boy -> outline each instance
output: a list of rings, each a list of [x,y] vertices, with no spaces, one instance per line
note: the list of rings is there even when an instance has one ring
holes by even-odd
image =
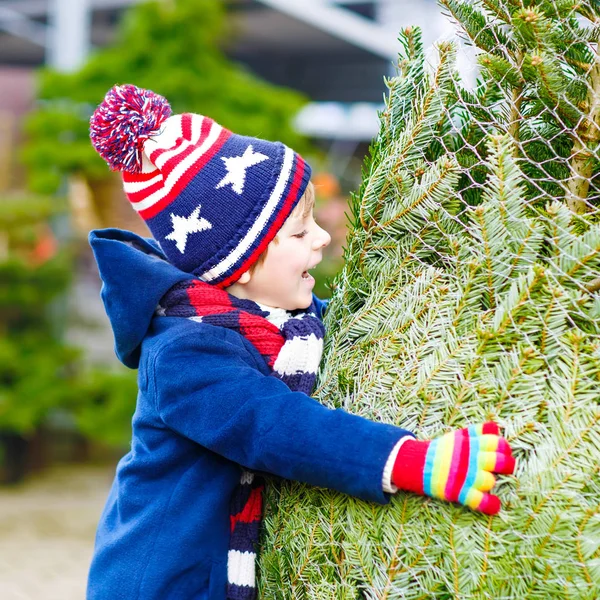
[[[449,433],[434,441],[416,441],[408,431],[324,407],[310,397],[322,351],[324,303],[312,296],[314,281],[310,273],[331,238],[313,221],[310,170],[301,157],[281,144],[232,134],[207,117],[191,114],[172,116],[165,98],[127,84],[111,89],[91,120],[91,142],[113,169],[122,171],[126,195],[160,244],[117,229],[92,232],[90,240],[103,282],[102,296],[115,334],[116,353],[125,365],[139,369],[139,391],[130,452],[121,460],[99,527],[88,585],[88,600],[139,600],[255,598],[254,561],[260,518],[263,481],[245,468],[331,488],[383,504],[398,488],[457,502],[492,515],[499,511],[500,500],[488,493],[496,482],[492,473],[513,473],[514,463],[509,446],[493,423]]]

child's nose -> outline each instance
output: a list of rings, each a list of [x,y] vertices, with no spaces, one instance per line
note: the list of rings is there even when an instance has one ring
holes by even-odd
[[[331,241],[331,237],[329,233],[321,227],[317,225],[317,231],[313,243],[313,249],[318,250],[324,247],[328,246]]]

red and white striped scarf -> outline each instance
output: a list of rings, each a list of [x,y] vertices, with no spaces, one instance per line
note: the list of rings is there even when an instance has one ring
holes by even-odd
[[[316,314],[314,303],[305,311],[288,311],[266,307],[249,300],[239,299],[216,287],[196,279],[177,283],[162,298],[156,311],[159,316],[182,317],[235,330],[251,342],[271,369],[271,375],[285,382],[291,390],[310,394],[314,386],[323,348],[324,326]],[[231,533],[228,557],[228,575],[227,600],[253,600],[256,596],[255,564],[260,525],[262,520],[262,494],[265,484],[264,479],[242,468],[241,479],[232,496],[230,504],[230,529]]]

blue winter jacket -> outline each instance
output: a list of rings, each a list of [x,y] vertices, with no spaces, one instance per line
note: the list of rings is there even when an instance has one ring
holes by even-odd
[[[126,366],[139,369],[137,406],[132,420],[133,434],[130,451],[121,460],[99,525],[88,584],[87,600],[224,600],[226,588],[226,566],[229,537],[229,498],[240,477],[240,466],[333,489],[370,501],[384,503],[388,500],[382,489],[382,471],[395,443],[408,432],[393,426],[372,422],[340,410],[330,410],[301,392],[292,392],[283,382],[271,376],[263,358],[245,338],[233,331],[182,318],[153,316],[158,302],[170,287],[190,276],[167,263],[157,244],[127,231],[109,229],[91,232],[90,241],[103,283],[101,295],[114,332],[116,354]]]

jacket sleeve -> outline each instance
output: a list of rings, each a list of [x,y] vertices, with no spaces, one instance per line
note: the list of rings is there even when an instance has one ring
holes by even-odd
[[[315,303],[315,307],[317,312],[317,316],[322,320],[324,317],[330,300],[328,299],[323,300],[319,298],[313,293],[313,299]]]
[[[384,503],[389,500],[382,487],[383,471],[391,452],[399,440],[409,432],[391,425],[373,422],[339,409],[328,409],[302,392],[293,392],[277,378],[263,374],[249,362],[254,360],[245,349],[215,336],[202,334],[202,344],[197,343],[197,336],[182,336],[162,347],[154,356],[153,365],[149,365],[149,388],[155,400],[156,409],[166,426],[216,453],[247,468],[340,491],[366,500]]]

